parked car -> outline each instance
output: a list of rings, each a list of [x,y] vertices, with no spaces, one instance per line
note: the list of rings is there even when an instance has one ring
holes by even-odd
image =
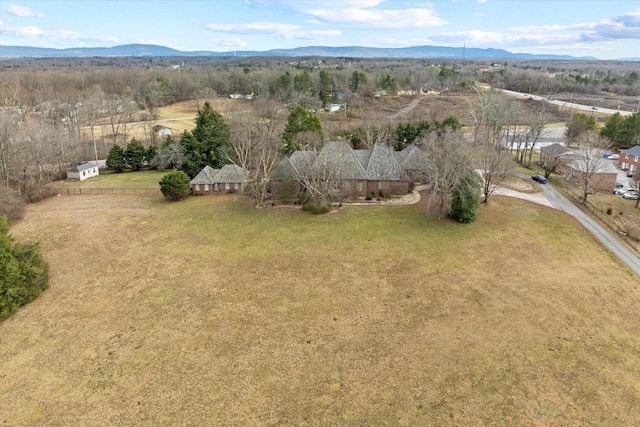
[[[624,184],[621,182],[616,182],[614,187],[618,189],[624,187]]]
[[[632,171],[628,171],[626,175],[628,176],[626,177],[632,177],[634,176],[634,172]]]
[[[539,183],[545,184],[547,183],[547,179],[544,176],[540,175],[533,175],[532,178],[535,181]]]
[[[618,160],[620,158],[619,154],[611,154],[607,156],[608,159],[613,160]]]
[[[625,199],[630,199],[635,200],[639,199],[639,196],[638,191],[632,189],[627,191],[621,196]]]
[[[613,194],[622,196],[627,190],[623,188],[614,188],[613,190]]]

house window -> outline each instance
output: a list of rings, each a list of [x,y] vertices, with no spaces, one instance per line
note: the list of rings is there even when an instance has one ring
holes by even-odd
[[[636,162],[637,164],[638,160],[638,156],[635,156],[634,158],[634,162]]]
[[[380,191],[381,190],[387,190],[391,187],[390,186],[388,181],[379,181],[378,186]]]
[[[240,183],[235,183],[234,185],[236,190],[239,190],[240,188]]]
[[[629,159],[629,155],[627,154],[625,154],[625,159]]]
[[[219,189],[219,187],[218,183],[214,183],[213,186],[214,184],[214,191],[216,191],[216,193]]]
[[[230,189],[230,187],[229,183],[225,183],[225,189],[228,190]]]
[[[209,184],[204,184],[204,191],[207,192],[209,191]]]
[[[358,183],[357,181],[357,190],[358,192],[362,192],[363,190],[363,184],[360,180]]]
[[[346,193],[347,192],[351,192],[351,182],[349,181],[345,181],[344,185]]]
[[[87,175],[86,174],[85,170],[84,172],[83,170],[83,176]]]
[[[200,190],[200,186],[199,184],[195,184],[195,190],[198,191]]]

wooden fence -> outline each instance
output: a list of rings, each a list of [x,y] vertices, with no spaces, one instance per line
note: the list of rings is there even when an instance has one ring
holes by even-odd
[[[58,188],[54,190],[59,194],[76,195],[85,195],[108,194],[127,194],[146,195],[153,196],[162,194],[159,188],[98,188],[84,187],[82,188]]]
[[[588,212],[593,217],[597,217],[601,223],[605,225],[619,236],[626,242],[628,246],[635,250],[636,252],[640,252],[640,242],[637,236],[640,236],[640,230],[633,230],[625,229],[615,222],[612,216],[602,211],[587,201],[586,205],[581,205],[581,199],[565,192],[563,193],[578,207]]]

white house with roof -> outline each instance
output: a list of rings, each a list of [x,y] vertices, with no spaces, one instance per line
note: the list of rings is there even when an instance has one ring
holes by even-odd
[[[67,170],[67,180],[72,181],[82,181],[99,175],[99,169],[98,165],[94,162],[78,162],[76,165],[68,169]]]

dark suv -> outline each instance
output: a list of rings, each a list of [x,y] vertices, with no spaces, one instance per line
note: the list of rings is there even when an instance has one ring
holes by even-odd
[[[533,175],[532,178],[535,181],[539,183],[545,184],[547,183],[547,179],[544,176],[540,175]]]

